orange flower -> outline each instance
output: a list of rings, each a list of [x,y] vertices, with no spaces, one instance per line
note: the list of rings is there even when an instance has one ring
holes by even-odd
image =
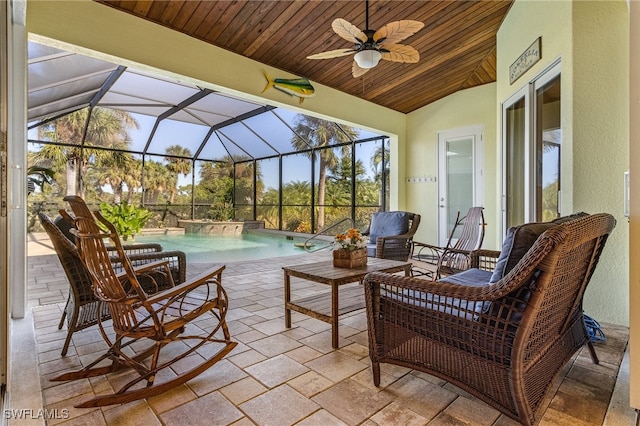
[[[358,230],[353,228],[347,230],[346,234],[336,234],[334,244],[334,249],[337,250],[342,249],[351,251],[365,247],[366,243],[364,239]]]

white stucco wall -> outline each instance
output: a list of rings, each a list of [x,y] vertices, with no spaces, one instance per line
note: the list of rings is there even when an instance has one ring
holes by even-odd
[[[610,238],[585,296],[584,305],[586,313],[601,321],[628,325],[628,224],[623,215],[623,197],[622,176],[628,165],[628,14],[626,1],[610,1],[544,2],[516,0],[498,33],[498,51],[497,112],[499,120],[500,103],[532,80],[557,59],[561,60],[562,76],[561,114],[563,139],[561,166],[562,182],[561,207],[563,215],[578,211],[612,213],[619,223]],[[542,37],[542,59],[511,85],[508,74],[509,66],[537,37]]]
[[[628,253],[629,224],[624,215],[624,199],[623,174],[629,168],[628,109],[629,56],[628,51],[629,40],[628,9],[625,1],[609,2],[576,2],[573,11],[574,67],[573,108],[574,114],[573,143],[573,177],[574,181],[573,202],[577,209],[590,212],[605,211],[616,216],[617,225],[607,244],[603,258],[597,269],[587,293],[584,306],[586,312],[601,320],[628,325],[629,258]]]

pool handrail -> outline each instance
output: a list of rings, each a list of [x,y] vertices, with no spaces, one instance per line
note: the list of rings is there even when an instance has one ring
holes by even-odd
[[[350,228],[355,228],[355,222],[352,218],[348,217],[340,220],[319,232],[313,235],[307,239],[303,242],[302,246],[304,250],[310,253],[329,248],[333,247],[333,242],[329,242],[328,244],[320,246],[316,248],[312,249],[314,246],[313,244],[309,244],[309,242],[342,224],[345,222],[350,222]]]

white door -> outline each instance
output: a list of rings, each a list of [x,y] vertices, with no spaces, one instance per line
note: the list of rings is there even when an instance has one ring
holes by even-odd
[[[439,208],[438,221],[438,233],[439,245],[445,245],[455,224],[458,211],[463,217],[472,206],[483,206],[483,174],[482,170],[483,158],[483,130],[481,126],[471,126],[440,132],[438,134],[438,204]]]

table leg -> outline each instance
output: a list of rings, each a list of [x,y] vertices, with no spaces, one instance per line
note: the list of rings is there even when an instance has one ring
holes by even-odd
[[[332,284],[332,292],[331,296],[332,300],[331,302],[332,332],[332,346],[335,350],[339,347],[338,340],[338,324],[339,302],[339,297],[338,299],[339,291],[339,286],[336,284]]]
[[[289,303],[291,299],[290,284],[290,276],[286,270],[284,273],[284,289],[285,295],[284,293],[285,309],[285,324],[286,328],[291,328],[291,311],[288,307],[288,303]]]

